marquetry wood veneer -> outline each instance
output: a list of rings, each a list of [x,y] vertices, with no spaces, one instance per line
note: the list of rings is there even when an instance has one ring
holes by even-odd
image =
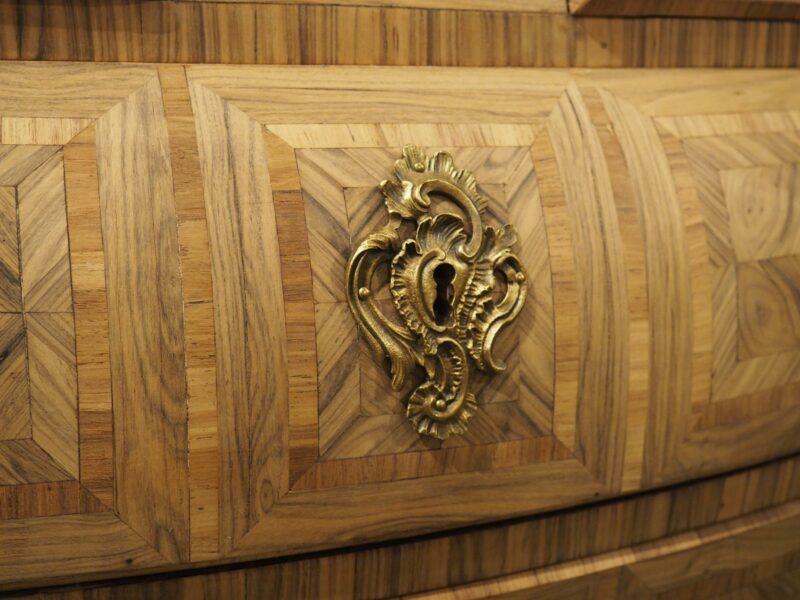
[[[0,148],[3,191],[3,377],[17,382],[2,388],[3,407],[27,394],[13,413],[26,420],[15,437],[24,439],[3,442],[2,533],[2,580],[47,573],[49,561],[73,564],[62,572],[94,569],[102,555],[110,566],[157,564],[165,560],[188,560],[188,510],[184,348],[175,201],[162,94],[157,71],[147,67],[3,65],[0,101]]]
[[[67,235],[63,148],[55,145],[4,145],[0,146],[0,212],[0,246],[0,278],[0,337],[2,341],[0,371],[0,456],[1,485],[11,487],[57,481],[72,495],[82,497],[76,480],[78,473],[78,425],[74,329]]]
[[[568,0],[570,10],[575,14],[590,16],[604,15],[625,16],[668,16],[732,18],[745,19],[800,19],[800,2],[796,0]]]
[[[9,60],[257,64],[360,65],[495,67],[752,67],[797,67],[800,63],[800,21],[768,19],[770,9],[786,5],[797,14],[797,3],[757,0],[594,0],[585,7],[614,13],[645,7],[670,16],[660,18],[575,16],[569,13],[566,0],[308,0],[212,1],[134,0],[112,3],[83,0],[64,2],[27,2],[0,0],[0,59]],[[709,8],[744,8],[753,19],[675,18],[675,6],[688,7],[696,16]],[[759,15],[751,10],[761,5],[767,10]],[[772,19],[785,18],[790,15],[772,12]],[[573,9],[587,0],[572,0]]]
[[[560,508],[749,465],[800,451],[800,239],[797,234],[800,157],[800,75],[785,71],[595,71],[2,64],[0,68],[0,400],[0,585],[18,588],[42,577],[83,577],[281,555],[417,534]],[[388,177],[404,143],[451,152],[458,166],[473,170],[488,202],[488,221],[515,223],[530,294],[522,315],[497,343],[509,370],[475,383],[480,407],[467,435],[442,441],[418,438],[402,412],[406,391],[391,392],[384,369],[361,340],[344,296],[345,264],[354,245],[385,217],[376,184]]]
[[[797,540],[800,530],[800,458],[794,457],[672,488],[539,516],[422,538],[274,562],[240,565],[192,573],[166,574],[141,580],[48,590],[24,596],[28,600],[128,600],[167,597],[179,600],[289,600],[411,598],[462,600],[466,598],[573,600],[675,600],[795,600],[800,592],[800,557]]]

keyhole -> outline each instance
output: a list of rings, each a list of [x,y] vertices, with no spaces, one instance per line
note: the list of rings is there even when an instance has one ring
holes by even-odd
[[[450,264],[442,263],[433,270],[433,277],[436,284],[436,297],[433,304],[434,315],[437,324],[441,325],[446,323],[449,319],[452,311],[452,304],[454,293],[454,288],[452,284],[455,274],[455,270]]]

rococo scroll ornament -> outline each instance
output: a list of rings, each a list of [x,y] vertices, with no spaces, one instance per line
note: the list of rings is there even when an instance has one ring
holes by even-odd
[[[441,439],[466,432],[467,422],[479,407],[469,385],[472,366],[487,372],[503,371],[506,364],[492,356],[493,343],[501,329],[519,314],[526,296],[526,278],[518,259],[512,251],[517,231],[509,224],[496,229],[483,223],[485,204],[472,173],[454,168],[452,156],[442,151],[429,158],[417,146],[406,146],[394,168],[398,181],[383,181],[380,185],[388,215],[388,222],[361,242],[348,261],[347,290],[349,305],[365,338],[379,357],[386,357],[394,389],[401,389],[414,369],[421,368],[427,379],[413,390],[407,401],[407,415],[419,433]],[[372,280],[379,266],[389,264],[389,287],[398,318],[388,319],[375,302]],[[461,215],[446,209],[455,205]]]

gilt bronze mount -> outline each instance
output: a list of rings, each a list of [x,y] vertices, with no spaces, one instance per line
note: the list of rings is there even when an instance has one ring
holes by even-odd
[[[385,357],[394,389],[401,389],[414,369],[422,369],[426,380],[415,388],[407,399],[407,415],[419,433],[441,439],[466,432],[468,421],[479,408],[470,386],[471,368],[494,373],[504,370],[506,364],[492,356],[493,344],[500,330],[518,315],[525,301],[527,287],[525,273],[512,249],[517,233],[511,224],[497,229],[484,223],[486,204],[478,190],[473,173],[455,168],[451,155],[442,151],[429,158],[416,145],[403,148],[403,157],[394,164],[397,181],[382,181],[380,186],[388,216],[386,224],[363,240],[350,257],[347,269],[347,300],[362,333],[379,358]],[[380,265],[389,263],[389,288],[398,319],[387,318],[375,302],[372,281]]]

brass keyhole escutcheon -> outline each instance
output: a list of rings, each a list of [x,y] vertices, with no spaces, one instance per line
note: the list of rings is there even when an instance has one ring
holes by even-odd
[[[450,319],[452,312],[452,305],[454,293],[453,280],[455,276],[455,269],[447,263],[442,263],[434,269],[433,275],[436,286],[436,295],[433,306],[436,323],[443,326]]]
[[[394,388],[400,389],[412,371],[421,368],[427,379],[413,390],[407,400],[407,415],[420,434],[443,439],[466,431],[468,421],[479,408],[470,386],[472,368],[497,373],[506,367],[491,355],[497,333],[516,318],[523,306],[527,291],[526,276],[512,248],[516,241],[516,231],[510,224],[497,228],[484,223],[485,202],[477,188],[477,182],[470,172],[454,168],[452,156],[442,151],[430,157],[415,146],[405,146],[402,159],[395,162],[396,181],[385,181],[380,184],[388,217],[386,224],[363,240],[351,256],[347,267],[347,292],[349,305],[362,333],[381,361],[385,358]],[[374,300],[372,278],[385,262],[390,266],[389,287],[398,318],[387,318]],[[432,212],[432,205],[443,200],[457,207],[457,211]]]

